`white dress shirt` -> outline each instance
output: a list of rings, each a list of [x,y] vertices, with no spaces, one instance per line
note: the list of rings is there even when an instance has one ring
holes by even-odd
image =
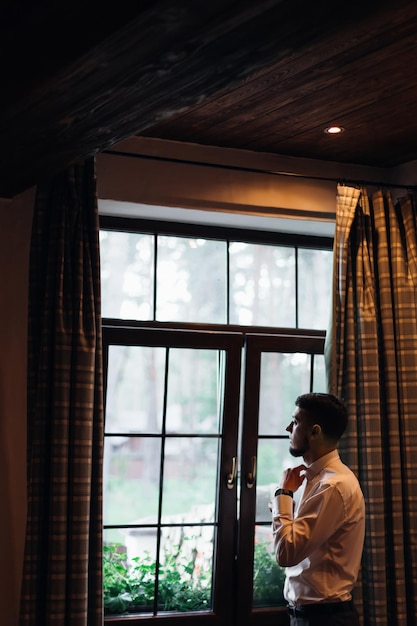
[[[341,461],[338,451],[334,450],[317,460],[307,469],[305,490],[295,511],[293,499],[286,494],[272,498],[273,531],[276,559],[279,565],[286,568],[286,579],[284,589],[284,598],[292,605],[349,600],[359,572],[363,547],[365,528],[365,507],[363,495],[358,481],[353,472]]]

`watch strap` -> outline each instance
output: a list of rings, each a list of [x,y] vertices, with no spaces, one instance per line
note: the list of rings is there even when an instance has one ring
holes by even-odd
[[[279,488],[275,491],[275,492],[274,496],[276,497],[280,495],[287,495],[291,497],[292,499],[293,495],[293,491],[287,489]]]

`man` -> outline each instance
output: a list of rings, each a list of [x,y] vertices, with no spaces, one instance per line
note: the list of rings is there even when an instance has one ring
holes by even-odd
[[[296,457],[303,457],[305,464],[284,470],[270,506],[272,513],[276,562],[287,570],[283,596],[287,599],[291,626],[359,626],[359,615],[353,604],[351,592],[357,580],[362,556],[365,527],[365,507],[363,495],[357,478],[341,460],[336,447],[347,426],[347,411],[343,403],[333,395],[322,393],[310,393],[299,396],[296,400],[293,419],[286,429],[290,434],[290,453]],[[293,499],[293,494],[302,484],[305,488],[296,508]]]

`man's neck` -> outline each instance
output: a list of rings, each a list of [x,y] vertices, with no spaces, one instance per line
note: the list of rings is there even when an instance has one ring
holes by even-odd
[[[310,465],[322,457],[337,449],[337,447],[333,445],[334,446],[321,446],[316,449],[311,448],[307,451],[303,457],[304,461],[306,465]]]

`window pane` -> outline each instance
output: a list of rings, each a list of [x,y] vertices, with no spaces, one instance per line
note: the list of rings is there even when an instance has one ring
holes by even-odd
[[[314,355],[313,378],[313,392],[322,392],[326,393],[328,391],[327,380],[327,376],[325,366],[325,359],[323,354]]]
[[[275,560],[271,528],[270,524],[267,526],[255,526],[255,533],[254,559],[253,580],[253,607],[264,607],[277,606],[286,604],[283,595],[283,589],[285,576],[285,572],[284,568],[279,567]]]
[[[297,396],[310,391],[311,355],[303,353],[265,353],[261,354],[261,369],[259,415],[259,435],[285,435],[285,429],[290,421],[295,407],[294,403]]]
[[[226,269],[227,249],[226,242],[180,237],[158,236],[157,276],[157,309],[156,320],[161,321],[177,321],[197,323],[226,323]]]
[[[103,317],[138,320],[153,320],[153,271],[154,239],[153,235],[101,230],[100,235],[101,291]]]
[[[274,553],[273,538],[271,530],[271,514],[269,508],[269,504],[278,482],[280,475],[285,468],[299,464],[299,459],[290,456],[288,434],[287,432],[285,439],[260,438],[258,442],[257,459],[256,501],[255,527],[254,532],[255,538],[253,576],[253,607],[279,606],[285,604],[283,596],[283,589],[285,574],[284,568],[279,567],[276,562]],[[293,496],[296,503],[299,495],[297,491]]]
[[[295,312],[296,308],[295,291],[295,248],[234,242],[229,246],[230,260],[230,323],[244,325],[261,325],[279,327],[295,327]]]
[[[208,438],[168,437],[165,446],[164,479],[162,514],[162,522],[169,523],[183,521],[194,522],[207,522],[214,521],[218,475],[218,462],[219,440]]]
[[[291,466],[297,465],[301,462],[290,455],[288,433],[286,433],[285,439],[260,439],[258,443],[257,466],[256,497],[256,523],[271,523],[271,514],[268,507],[272,494],[284,469]]]
[[[104,579],[105,615],[136,613],[151,615],[168,611],[205,611],[211,608],[213,554],[217,521],[221,415],[224,371],[224,352],[217,350],[110,345],[108,354],[107,421],[104,455],[104,524],[105,528]],[[163,420],[165,363],[167,355],[168,361],[166,413],[165,425]],[[112,575],[119,576],[117,585],[111,586]],[[129,432],[144,433],[148,436],[128,436]]]
[[[162,424],[162,415],[164,394],[165,348],[155,347],[129,346],[121,346],[113,345],[109,347],[108,360],[108,369],[105,424],[107,433],[136,433],[140,432],[154,433],[161,432]]]
[[[215,528],[211,526],[180,526],[162,528],[159,553],[158,581],[156,576],[157,566],[157,529],[150,527],[144,527],[133,529],[120,529],[116,531],[105,531],[104,540],[103,576],[104,580],[104,606],[106,615],[133,613],[156,614],[167,611],[205,611],[211,608],[211,598],[215,536]],[[158,586],[158,600],[155,606],[156,582]]]
[[[220,425],[220,392],[221,384],[219,368],[219,350],[169,349],[169,370],[168,383],[166,428],[167,432],[195,434],[199,433],[214,434],[219,433]]]
[[[104,535],[103,557],[104,607],[105,615],[110,615],[132,613],[153,613],[154,607],[156,571],[157,535],[155,528],[143,528],[131,529],[105,530]]]
[[[329,316],[331,308],[332,279],[333,265],[333,253],[329,250],[324,250],[304,249],[300,248],[298,251],[298,306],[299,310],[298,323],[300,328],[318,329],[327,330],[329,323]]]
[[[106,437],[104,448],[104,463],[103,474],[104,478],[103,509],[104,525],[111,525],[136,524],[143,523],[143,519],[156,521],[158,510],[159,478],[160,474],[161,439],[154,437],[119,437]]]
[[[211,609],[211,598],[214,544],[214,528],[210,526],[179,527],[163,528],[160,560],[161,564],[161,571],[158,588],[158,604],[161,611],[202,611]]]

